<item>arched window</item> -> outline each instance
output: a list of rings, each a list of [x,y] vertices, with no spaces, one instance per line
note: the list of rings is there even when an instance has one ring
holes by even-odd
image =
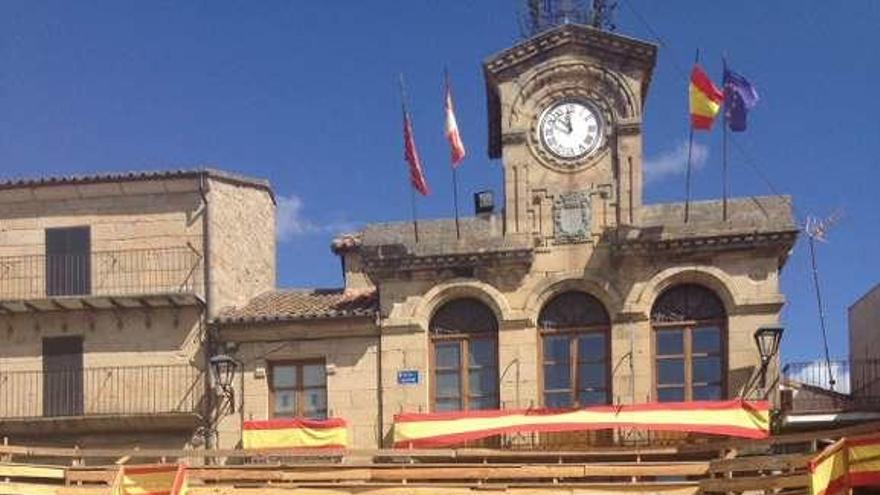
[[[493,409],[499,408],[498,372],[498,324],[494,312],[477,298],[463,298],[450,301],[439,308],[432,317],[429,328],[431,337],[433,380],[432,390],[433,410],[438,411]]]
[[[666,289],[655,302],[651,312],[651,320],[654,331],[655,377],[655,396],[658,401],[720,400],[726,396],[726,313],[722,302],[714,292],[702,286],[694,284],[682,284]]]
[[[559,294],[549,301],[541,311],[538,320],[541,334],[543,379],[542,383],[543,403],[546,408],[599,405],[611,403],[610,377],[610,320],[602,303],[592,296],[583,292],[572,291]]]

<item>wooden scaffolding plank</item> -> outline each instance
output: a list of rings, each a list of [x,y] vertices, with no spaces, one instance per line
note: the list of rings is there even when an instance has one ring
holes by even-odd
[[[805,454],[798,453],[794,454],[786,454],[759,456],[751,456],[728,459],[722,459],[711,461],[709,469],[711,473],[718,473],[752,471],[788,470],[805,468],[810,460],[816,454]]]
[[[810,480],[808,475],[804,474],[797,474],[793,475],[774,475],[758,477],[722,478],[714,478],[704,479],[700,481],[700,489],[704,492],[739,492],[747,490],[756,490],[761,491],[775,489],[804,487],[805,488],[809,487]]]
[[[65,468],[56,466],[42,466],[26,464],[0,463],[0,478],[24,478],[47,479],[56,479],[61,480],[65,479]]]

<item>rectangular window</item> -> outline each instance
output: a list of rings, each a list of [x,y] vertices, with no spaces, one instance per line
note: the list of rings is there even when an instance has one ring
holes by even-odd
[[[607,334],[606,330],[574,333],[547,333],[543,335],[543,390],[544,406],[550,408],[583,407],[608,404],[610,401],[608,368],[609,364]]]
[[[324,360],[310,360],[293,362],[277,362],[272,364],[270,368],[270,410],[273,418],[294,418],[327,419],[327,393],[326,366]]]
[[[45,230],[45,275],[46,295],[51,296],[84,295],[91,293],[91,256],[90,227],[50,228]]]
[[[499,407],[498,383],[498,373],[497,340],[493,338],[468,337],[466,338],[449,338],[437,339],[433,341],[434,376],[433,391],[435,411],[449,411],[495,409]]]
[[[655,328],[655,372],[657,401],[670,402],[700,400],[721,400],[724,396],[724,367],[722,353],[722,336],[721,327],[706,325],[704,326],[675,326]]]

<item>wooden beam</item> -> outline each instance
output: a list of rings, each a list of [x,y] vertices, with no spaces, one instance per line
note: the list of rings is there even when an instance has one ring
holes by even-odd
[[[807,490],[811,481],[807,474],[795,474],[793,475],[776,475],[752,477],[726,478],[716,478],[704,479],[700,481],[700,488],[702,492],[739,492],[749,490],[763,491],[767,490],[787,488],[796,488],[801,487]]]
[[[27,478],[56,479],[61,480],[65,479],[65,468],[54,466],[43,466],[24,464],[0,463],[0,478]]]
[[[815,454],[782,454],[778,455],[758,456],[752,456],[711,461],[709,471],[713,473],[741,472],[746,471],[775,470],[784,470],[801,469],[806,467],[808,463]]]

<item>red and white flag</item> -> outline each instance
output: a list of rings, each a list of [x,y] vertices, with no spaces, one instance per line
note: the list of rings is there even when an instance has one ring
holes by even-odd
[[[462,141],[454,111],[451,87],[447,74],[445,80],[445,134],[450,146],[452,167],[457,167],[466,156],[466,151]]]
[[[430,195],[430,190],[426,181],[419,156],[416,147],[411,120],[408,112],[404,109],[403,115],[404,119],[404,126],[405,158],[409,166],[410,178],[412,186],[421,194],[424,196]]]

